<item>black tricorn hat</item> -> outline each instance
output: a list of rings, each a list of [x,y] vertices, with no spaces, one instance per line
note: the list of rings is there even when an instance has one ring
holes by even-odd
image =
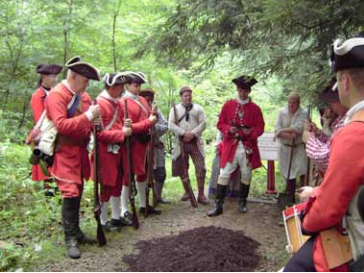
[[[130,76],[128,72],[121,72],[117,73],[106,73],[102,79],[105,85],[110,86],[119,85],[127,83],[131,81],[132,77],[133,76]]]
[[[128,73],[131,77],[131,79],[130,83],[134,83],[141,84],[147,83],[147,80],[145,75],[141,72],[134,72],[128,71]]]
[[[323,100],[329,103],[332,102],[340,101],[337,88],[333,88],[336,86],[336,80],[334,77],[330,82],[325,88],[322,92],[321,96],[322,100]]]
[[[258,81],[253,77],[245,76],[242,76],[235,78],[231,81],[239,88],[241,88],[245,90],[251,90],[251,87],[257,83]]]
[[[156,92],[151,89],[144,89],[138,94],[143,97],[150,96],[152,96],[154,99],[155,93]]]
[[[334,72],[345,69],[364,68],[364,38],[360,37],[356,37],[358,38],[353,38],[346,40],[343,44],[339,46],[340,40],[336,40],[334,43],[331,56],[332,68]]]
[[[40,74],[49,75],[56,75],[60,73],[61,72],[63,67],[59,65],[55,64],[39,64],[36,68],[36,73]]]
[[[93,80],[100,81],[100,78],[99,71],[94,67],[91,64],[81,61],[81,58],[78,56],[74,56],[76,57],[71,58],[65,65],[67,68],[89,79]]]

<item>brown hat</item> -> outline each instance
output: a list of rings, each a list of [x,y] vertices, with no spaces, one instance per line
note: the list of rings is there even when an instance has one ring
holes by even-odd
[[[110,86],[119,85],[127,83],[132,79],[132,76],[127,72],[121,72],[117,73],[106,73],[102,79],[105,85]]]
[[[329,103],[332,102],[340,101],[339,98],[338,92],[337,88],[333,88],[336,86],[336,80],[334,77],[330,82],[325,88],[322,92],[321,97],[323,100]]]
[[[143,97],[149,96],[152,96],[154,99],[155,93],[156,92],[151,89],[145,89],[143,90],[138,94]]]
[[[254,77],[246,76],[241,76],[232,80],[233,83],[239,88],[241,88],[245,90],[251,90],[251,87],[257,83],[258,82]]]
[[[67,68],[89,79],[93,80],[100,81],[99,71],[94,67],[91,64],[81,61],[81,58],[78,56],[74,56],[76,57],[71,58],[65,65]]]
[[[187,86],[184,86],[180,88],[179,93],[180,97],[184,92],[190,91],[188,92],[192,92],[192,91],[191,87]]]
[[[59,74],[62,70],[63,67],[59,65],[55,64],[39,64],[36,68],[36,73],[46,75],[55,75]]]

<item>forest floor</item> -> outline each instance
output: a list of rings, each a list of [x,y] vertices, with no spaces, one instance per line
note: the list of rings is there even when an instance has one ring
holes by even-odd
[[[242,266],[239,270],[231,270],[221,267],[213,271],[278,271],[285,263],[289,257],[285,250],[286,238],[281,213],[275,204],[248,202],[248,211],[245,215],[237,212],[237,198],[226,198],[223,215],[212,218],[207,217],[206,212],[214,205],[212,200],[209,206],[200,206],[195,209],[190,207],[189,202],[174,201],[168,205],[158,207],[163,211],[162,215],[145,218],[140,216],[140,228],[136,231],[131,227],[124,228],[121,232],[107,233],[108,245],[101,248],[94,246],[81,247],[82,259],[72,260],[66,257],[66,251],[64,245],[59,245],[59,251],[64,252],[63,258],[54,262],[36,264],[31,270],[36,271],[130,271],[136,268],[141,271],[157,271],[155,266],[157,262],[160,271],[211,271],[204,268],[202,262],[198,268],[200,258],[205,257],[207,253],[221,253],[221,248],[227,246],[213,236],[213,230],[235,233],[227,235],[235,239],[237,234],[242,237],[246,236],[245,240],[258,242],[250,248],[243,240],[241,244],[244,249],[236,249],[236,244],[231,244],[230,257],[233,250],[238,251],[243,256],[258,254],[259,260],[254,264],[246,267]],[[190,260],[186,265],[186,269],[182,264],[177,270],[170,267],[170,262],[177,257],[166,258],[169,252],[172,256],[172,249],[156,247],[162,253],[154,255],[134,256],[141,253],[153,252],[153,246],[148,250],[138,248],[147,246],[149,241],[153,243],[163,243],[163,238],[170,241],[178,239],[178,235],[189,238],[187,232],[192,232],[190,243],[203,245],[203,249],[194,247],[198,250],[190,253],[194,258],[197,267],[191,267]],[[144,258],[143,267],[137,267],[132,263],[140,261]],[[189,257],[188,253],[181,253],[180,258]],[[239,257],[232,255],[233,259],[239,259]],[[199,228],[207,228],[204,236],[204,230]],[[230,258],[225,260],[234,263]],[[156,256],[162,258],[156,260]],[[198,232],[199,238],[195,237]]]

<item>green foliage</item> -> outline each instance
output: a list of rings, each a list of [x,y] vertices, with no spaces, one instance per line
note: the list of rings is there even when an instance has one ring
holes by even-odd
[[[72,56],[79,55],[99,68],[102,73],[123,70],[143,71],[148,77],[148,86],[157,92],[156,99],[159,107],[167,118],[173,101],[179,102],[178,89],[183,85],[190,85],[193,89],[194,102],[203,106],[207,117],[207,128],[203,136],[206,143],[206,165],[209,179],[215,149],[213,145],[216,133],[216,124],[221,107],[225,101],[236,97],[236,89],[230,80],[236,76],[247,73],[258,77],[259,83],[252,89],[251,98],[261,107],[266,123],[266,131],[272,131],[279,110],[285,103],[285,95],[292,90],[303,94],[304,102],[311,101],[330,76],[327,61],[327,47],[335,37],[348,37],[363,29],[363,6],[359,0],[297,1],[266,0],[262,1],[210,0],[191,1],[153,0],[130,1],[114,0],[28,0],[0,1],[0,118],[0,270],[30,269],[43,260],[49,262],[65,255],[60,218],[60,197],[45,199],[41,183],[32,182],[29,177],[30,167],[28,163],[30,149],[24,146],[24,140],[33,123],[29,103],[39,77],[34,71],[38,63],[54,63],[63,64]],[[82,204],[82,228],[94,235],[95,225],[92,213],[92,183],[86,183]],[[164,195],[176,203],[183,191],[180,179],[168,177]],[[266,185],[266,172],[263,168],[254,172],[252,191],[254,195],[264,194]],[[91,82],[88,91],[94,99],[104,87],[101,83]],[[283,191],[284,183],[277,170],[277,188]],[[167,151],[171,150],[171,134],[167,134]],[[167,154],[167,172],[170,176],[170,155]],[[196,182],[191,168],[192,184],[196,191]],[[58,79],[64,78],[65,72]]]
[[[35,266],[39,263],[48,262],[54,262],[67,255],[63,246],[63,232],[61,224],[61,197],[59,194],[52,198],[44,197],[43,182],[33,182],[30,178],[30,167],[28,160],[30,153],[30,148],[8,142],[0,142],[0,247],[0,271],[11,271],[19,269],[26,270]],[[81,225],[84,231],[89,234],[93,234],[96,227],[93,216],[93,200],[92,183],[86,183],[82,202],[81,215]],[[54,187],[56,184],[50,184]]]
[[[0,271],[11,271],[19,269],[26,270],[31,270],[41,263],[55,262],[61,258],[66,257],[66,253],[63,241],[63,233],[61,225],[61,197],[47,198],[44,195],[42,182],[31,182],[29,175],[30,167],[28,161],[30,149],[21,145],[5,142],[0,142],[0,257]],[[85,184],[81,207],[81,228],[89,235],[95,234],[96,226],[92,213],[93,201],[93,186],[91,181]],[[171,171],[171,158],[168,153],[166,165],[167,173],[166,185],[164,189],[164,197],[169,198],[173,203],[177,203],[183,192],[183,188],[180,179],[170,177]],[[252,194],[258,196],[264,193],[266,188],[266,172],[263,168],[255,172],[252,185]],[[207,188],[211,172],[212,161],[215,154],[215,148],[212,144],[206,146]],[[194,174],[194,168],[192,163],[190,170],[191,184],[197,193],[197,184]],[[277,173],[277,188],[282,190],[284,184]],[[97,247],[89,247],[86,251],[97,251]]]
[[[342,1],[337,0],[327,1],[315,1],[309,0],[299,1],[263,0],[265,1],[207,0],[199,1],[185,0],[179,2],[172,13],[168,14],[167,20],[160,25],[154,52],[168,63],[174,63],[184,68],[195,66],[213,68],[224,54],[230,54],[232,66],[236,67],[245,73],[256,75],[260,78],[265,78],[275,74],[285,81],[285,86],[296,89],[301,93],[306,95],[308,90],[313,100],[313,93],[320,91],[332,76],[328,64],[328,49],[335,38],[346,38],[357,34],[363,30],[363,6],[360,0]]]
[[[17,112],[7,111],[5,115],[0,109],[0,142],[9,143],[9,142],[16,143],[24,143],[26,136],[28,132],[28,128],[27,128],[23,126],[18,126],[22,123],[27,123],[27,120],[22,121],[23,118],[22,113],[15,113]]]

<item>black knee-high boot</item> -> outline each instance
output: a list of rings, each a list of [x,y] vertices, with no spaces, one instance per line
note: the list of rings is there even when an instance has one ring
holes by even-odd
[[[223,213],[223,207],[224,199],[226,194],[227,188],[227,186],[223,185],[217,184],[217,186],[215,198],[215,207],[206,214],[210,217],[212,217],[217,216]]]
[[[293,203],[295,203],[295,199],[296,183],[296,179],[289,179],[287,182],[287,186],[286,191],[287,195],[291,196],[292,202]]]
[[[249,194],[250,186],[251,185],[246,185],[242,183],[240,184],[239,197],[239,204],[238,211],[242,213],[246,213],[247,211],[246,205],[247,203],[247,198]]]
[[[68,256],[73,259],[77,259],[81,257],[81,253],[78,247],[77,237],[79,233],[78,222],[78,208],[79,202],[78,197],[74,198],[64,198],[62,205],[62,219],[63,227],[65,235],[65,241],[68,251]]]
[[[79,221],[79,214],[80,210],[81,196],[77,197],[76,196],[77,202],[77,231],[76,238],[78,242],[78,243],[83,244],[95,244],[98,242],[94,239],[92,239],[86,236],[80,228]]]

